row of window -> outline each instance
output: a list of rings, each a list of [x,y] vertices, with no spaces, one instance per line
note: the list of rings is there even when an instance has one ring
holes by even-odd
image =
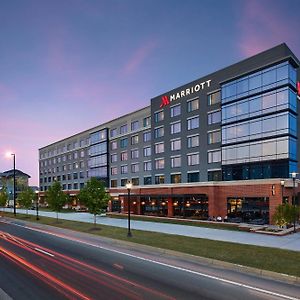
[[[115,137],[120,134],[124,134],[128,133],[128,124],[126,123],[122,125],[118,128],[112,128],[110,131],[110,138]],[[132,132],[135,131],[139,130],[141,128],[139,120],[135,120],[131,122],[131,126],[130,127]],[[151,124],[151,118],[150,116],[143,118],[143,126],[144,128],[150,126]]]
[[[84,182],[79,182],[81,183],[76,183],[70,184],[72,183],[66,184],[62,184],[62,190],[78,190],[83,188],[84,186]],[[47,186],[41,186],[40,189],[42,191],[47,191],[49,187]]]
[[[283,137],[281,138],[277,138],[255,142],[250,142],[248,143],[230,146],[226,146],[222,148],[222,165],[233,164],[246,163],[250,162],[272,160],[287,159],[287,158],[296,160],[296,151],[297,147],[296,140],[292,138],[288,137]]]
[[[260,115],[278,111],[285,109],[290,109],[295,112],[297,111],[297,96],[291,89],[287,88],[283,88],[268,93],[264,93],[258,96],[248,98],[244,100],[227,105],[222,107],[222,124],[242,120],[247,118],[259,116]]]
[[[230,82],[222,86],[222,103],[234,100],[238,98],[261,92],[281,85],[289,83],[296,87],[296,72],[295,68],[291,66],[288,62],[284,62],[275,66],[256,72],[255,73]]]
[[[187,112],[191,112],[199,109],[199,98],[194,98],[196,99],[189,100],[186,102],[187,108]],[[208,105],[213,105],[221,102],[221,95],[220,91],[208,95]],[[171,106],[170,109],[170,114],[171,118],[174,117],[181,115],[181,104],[176,104],[178,105]],[[164,110],[160,110],[162,111],[155,112],[154,114],[154,118],[155,124],[164,120],[164,114],[165,114]]]
[[[49,174],[61,172],[74,169],[74,170],[79,168],[81,169],[85,167],[85,162],[83,161],[79,161],[81,162],[76,162],[72,164],[70,164],[59,166],[53,168],[45,169],[41,169],[40,175],[47,174]]]
[[[94,144],[104,141],[108,140],[107,139],[107,130],[106,128],[101,130],[100,130],[96,132],[90,134],[90,144]]]
[[[221,162],[221,150],[217,149],[218,150],[212,150],[208,152],[208,156],[207,160],[209,164],[214,163]],[[193,153],[187,155],[187,165],[190,166],[198,165],[199,163],[199,153]],[[179,154],[178,156],[174,156],[170,158],[171,169],[172,168],[177,168],[182,166],[182,158]],[[164,169],[165,165],[165,159],[163,158],[158,158],[160,159],[155,159],[155,169],[157,170]],[[151,171],[152,169],[152,162],[150,161],[146,161],[144,162],[143,163],[143,171]],[[131,173],[135,173],[140,172],[140,164],[138,163],[132,163],[131,166]],[[129,171],[129,167],[126,163],[126,165],[121,165],[120,169],[120,173],[123,174],[127,174]],[[117,166],[113,166],[112,168],[111,166],[111,175],[117,175],[118,173],[118,168]]]
[[[85,177],[85,172],[81,172],[77,173],[78,172],[71,174],[72,173],[61,175],[56,176],[50,177],[52,176],[41,178],[40,179],[40,183],[48,183],[56,181],[65,181],[74,180],[79,179],[77,178],[84,179]],[[86,174],[87,176],[89,175],[87,174]]]
[[[82,139],[79,141],[70,142],[67,144],[65,144],[54,149],[49,150],[45,152],[41,152],[40,155],[40,159],[50,158],[51,157],[56,156],[62,153],[64,153],[68,151],[74,150],[79,148],[84,147],[89,145],[89,138],[84,138],[86,139]]]
[[[142,184],[144,185],[159,184],[163,184],[166,182],[165,179],[165,175],[161,174],[159,175],[155,175],[154,178],[154,182],[152,182],[152,176],[147,176],[143,177],[143,180],[140,184],[140,180],[139,177],[134,178],[130,178],[133,185],[138,185]],[[218,181],[222,180],[222,175],[221,170],[214,170],[212,171],[208,171],[208,181]],[[191,172],[187,173],[187,181],[188,183],[199,182],[200,180],[200,175],[199,171],[194,171],[196,172]],[[182,177],[181,173],[176,173],[178,174],[170,174],[170,183],[181,183],[182,181]],[[113,179],[110,183],[111,188],[112,187],[118,187],[118,181],[117,179]],[[120,186],[126,186],[128,179],[129,178],[125,178],[120,180]]]
[[[297,122],[295,116],[287,112],[273,115],[267,117],[263,117],[236,124],[231,125],[227,125],[222,128],[222,145],[226,144],[233,143],[250,140],[281,135],[286,134],[297,135]]]
[[[76,151],[67,155],[66,155],[55,157],[54,158],[41,161],[40,162],[40,166],[43,167],[49,166],[61,163],[62,162],[66,162],[67,160],[71,161],[75,159],[82,158],[86,157],[85,156],[85,151],[83,150],[79,152]]]

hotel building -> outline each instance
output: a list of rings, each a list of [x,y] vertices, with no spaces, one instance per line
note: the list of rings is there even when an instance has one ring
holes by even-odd
[[[210,216],[227,216],[241,219],[247,222],[258,220],[269,221],[275,210],[276,206],[284,201],[292,201],[293,192],[298,192],[297,180],[294,188],[290,173],[297,172],[299,157],[299,108],[300,82],[299,61],[286,44],[282,44],[151,99],[149,106],[39,149],[40,194],[41,198],[54,180],[60,181],[63,189],[76,199],[76,194],[90,177],[97,177],[105,182],[113,199],[110,204],[110,211],[127,211],[127,198],[126,182],[131,179],[133,186],[131,193],[131,210],[137,214],[187,217],[204,219]]]

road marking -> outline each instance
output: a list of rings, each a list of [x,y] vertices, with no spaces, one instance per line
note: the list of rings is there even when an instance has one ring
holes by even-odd
[[[225,279],[220,277],[214,276],[199,272],[171,265],[161,262],[138,256],[117,250],[101,246],[80,240],[71,237],[63,236],[59,234],[54,233],[45,231],[37,228],[33,228],[19,224],[11,223],[13,225],[25,228],[30,230],[39,232],[54,236],[65,239],[67,239],[97,248],[116,253],[137,259],[144,261],[150,262],[155,264],[167,267],[173,269],[189,273],[218,281],[236,286],[245,288],[254,291],[277,297],[280,297],[284,299],[293,300],[298,300],[300,299],[290,296],[278,293],[252,286]]]
[[[33,248],[37,251],[40,252],[49,256],[54,257],[54,255],[50,253],[38,248]]]

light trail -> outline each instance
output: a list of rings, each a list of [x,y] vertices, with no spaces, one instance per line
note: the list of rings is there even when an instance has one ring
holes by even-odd
[[[0,237],[4,237],[9,242],[25,250],[42,257],[51,263],[50,265],[53,269],[53,266],[58,265],[65,269],[71,271],[71,274],[77,273],[82,278],[86,278],[108,288],[117,292],[117,293],[129,298],[139,300],[141,297],[140,291],[148,293],[153,296],[158,297],[161,299],[174,299],[166,294],[126,279],[78,260],[59,253],[36,244],[17,237],[0,232]],[[125,268],[114,263],[114,267],[122,271]],[[94,273],[90,272],[95,272],[101,275],[102,278],[96,277]],[[136,291],[132,290],[134,286],[138,290]]]
[[[7,250],[0,246],[0,252],[11,259],[12,261],[17,263],[20,265],[24,266],[28,269],[41,276],[48,280],[43,282],[47,282],[49,281],[54,284],[62,288],[70,293],[74,296],[76,296],[84,300],[88,300],[92,299],[88,297],[82,293],[61,281],[48,273],[28,262],[24,259],[16,255],[12,252]],[[61,292],[63,291],[59,289],[57,289]]]

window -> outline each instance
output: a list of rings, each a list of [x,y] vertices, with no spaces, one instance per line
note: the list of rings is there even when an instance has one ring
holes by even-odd
[[[171,151],[181,150],[181,139],[177,139],[175,140],[171,140]]]
[[[194,117],[187,120],[187,124],[188,130],[191,130],[199,127],[199,116]]]
[[[128,154],[126,150],[125,152],[121,152],[121,161],[125,161],[128,160]]]
[[[152,170],[152,166],[151,161],[147,161],[145,162],[144,163],[144,171],[151,171]]]
[[[133,136],[131,138],[131,145],[133,145],[138,144],[139,140],[139,136],[137,135]]]
[[[128,138],[123,138],[125,139],[121,139],[120,142],[120,148],[126,148],[128,145]]]
[[[111,175],[117,175],[118,172],[116,171],[118,170],[117,167],[112,167],[111,170]]]
[[[117,136],[117,128],[114,128],[110,130],[110,137],[114,137]]]
[[[221,161],[221,150],[219,149],[217,150],[209,151],[208,154],[208,161],[209,165],[211,163],[216,163]]]
[[[74,180],[78,179],[78,173],[73,173],[73,178]]]
[[[171,125],[171,134],[180,133],[181,131],[181,123],[180,121],[172,124]]]
[[[150,126],[151,124],[151,117],[150,116],[143,119],[143,126],[146,127]]]
[[[148,132],[144,132],[143,135],[143,141],[146,142],[151,141],[151,133],[149,130]]]
[[[139,185],[139,178],[132,178],[132,184],[135,186]]]
[[[102,165],[106,165],[107,163],[107,155],[105,155],[107,154],[93,157],[90,158],[88,163],[89,165],[89,167],[96,167]]]
[[[90,138],[91,144],[94,144],[104,140],[107,139],[107,132],[105,128],[104,130],[98,131],[90,134]]]
[[[192,182],[199,182],[200,180],[199,172],[191,172],[187,174],[187,179],[189,183]]]
[[[121,174],[127,174],[128,172],[128,165],[122,165],[121,168]]]
[[[131,124],[131,131],[135,131],[139,129],[139,121],[137,120],[138,121],[133,121]]]
[[[136,173],[139,172],[139,165],[137,162],[136,164],[132,164],[131,167],[131,171],[132,173]]]
[[[221,142],[221,131],[219,130],[216,131],[208,132],[208,144],[212,144]]]
[[[171,157],[171,168],[181,167],[181,156],[177,156],[175,157]]]
[[[221,102],[221,95],[220,91],[213,93],[209,95],[208,96],[208,105],[210,106]]]
[[[84,161],[80,161],[80,168],[84,168],[85,166],[85,162]]]
[[[165,176],[163,175],[156,175],[155,178],[155,184],[164,184],[165,182]]]
[[[134,149],[132,150],[131,151],[131,157],[132,159],[136,159],[139,158],[139,149]]]
[[[146,147],[143,149],[144,157],[148,157],[151,156],[151,147]]]
[[[181,113],[181,106],[179,105],[175,105],[177,106],[173,106],[170,108],[171,116],[172,117],[179,116]]]
[[[121,186],[126,186],[126,184],[128,180],[127,178],[125,179],[121,179]]]
[[[107,153],[107,142],[104,142],[90,146],[89,151],[89,155],[94,156],[92,155],[97,155]]]
[[[159,128],[155,128],[154,132],[155,138],[159,138],[164,136],[164,127],[157,127]]]
[[[189,154],[187,155],[188,163],[189,166],[196,165],[200,164],[199,163],[199,153],[192,153],[194,154]]]
[[[189,136],[187,139],[187,144],[188,148],[198,147],[199,145],[199,135],[195,135],[193,136]]]
[[[128,128],[127,124],[123,124],[125,125],[120,126],[120,134],[124,134],[127,133],[128,129]]]
[[[181,183],[181,174],[171,174],[171,178],[169,179],[171,179],[171,183]]]
[[[81,172],[79,174],[80,179],[83,179],[84,178],[84,174],[85,173]]]
[[[162,158],[158,159],[156,159],[155,162],[155,169],[164,169],[164,159]]]
[[[164,120],[164,111],[158,111],[160,112],[155,112],[154,115],[154,119],[155,123],[159,122]]]
[[[198,99],[194,99],[187,102],[187,111],[189,112],[199,109],[199,99],[197,98]]]
[[[115,153],[111,155],[111,163],[117,162],[117,157],[118,157],[116,153]]]
[[[163,153],[164,151],[164,142],[160,143],[155,144],[155,151],[156,155],[158,153]]]
[[[152,177],[150,176],[146,176],[148,177],[144,177],[144,185],[151,185],[152,183]]]
[[[111,186],[112,188],[117,187],[117,180],[111,180]]]
[[[85,155],[85,153],[83,149],[81,152],[80,150],[80,156],[82,159]],[[105,144],[106,146],[106,143]]]
[[[111,141],[111,150],[116,150],[117,148],[117,141],[113,141],[112,143]]]
[[[222,171],[220,170],[215,170],[211,171],[208,171],[208,181],[222,181]]]
[[[221,111],[220,110],[218,111],[213,112],[209,113],[208,114],[208,125],[209,125],[221,122]]]

